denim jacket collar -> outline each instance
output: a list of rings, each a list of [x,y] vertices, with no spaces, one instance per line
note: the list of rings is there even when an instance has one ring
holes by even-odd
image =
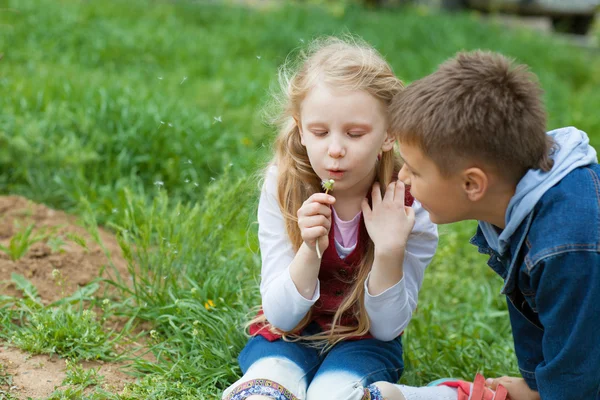
[[[510,293],[514,290],[518,266],[518,254],[524,243],[533,219],[534,212],[530,212],[526,218],[521,224],[512,237],[510,249],[510,254],[502,256],[490,247],[480,227],[478,226],[476,234],[470,239],[470,243],[477,246],[479,252],[491,256],[487,264],[505,280],[500,294],[505,294]]]

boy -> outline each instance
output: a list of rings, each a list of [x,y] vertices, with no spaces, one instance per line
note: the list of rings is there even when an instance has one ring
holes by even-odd
[[[531,399],[556,400],[600,399],[600,241],[600,165],[585,133],[571,127],[545,133],[546,117],[540,90],[534,75],[523,65],[516,66],[502,55],[477,51],[461,54],[444,63],[432,74],[411,84],[396,96],[390,108],[391,130],[397,136],[405,164],[399,175],[400,180],[411,185],[411,194],[429,211],[432,222],[440,224],[472,219],[479,220],[477,232],[470,242],[490,257],[488,263],[504,280],[502,293],[506,295],[519,367],[523,378],[504,378],[486,381],[494,390],[500,382],[507,389],[511,400]]]

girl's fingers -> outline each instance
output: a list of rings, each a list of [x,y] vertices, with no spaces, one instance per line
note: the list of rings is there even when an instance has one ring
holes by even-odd
[[[314,226],[316,227],[306,228],[302,230],[302,237],[305,242],[308,241],[310,242],[315,241],[319,238],[323,236],[327,237],[328,235],[328,231],[325,227],[321,226]]]
[[[396,181],[394,198],[395,201],[404,205],[405,201],[405,187],[404,183],[400,181]]]
[[[397,186],[395,182],[390,182],[392,183],[388,184],[384,197],[384,201],[388,201],[393,202],[396,196],[395,191],[395,190]]]
[[[334,204],[336,199],[331,195],[323,193],[316,193],[312,195],[305,201],[305,204],[315,202],[320,203],[326,205],[330,205]]]
[[[331,220],[323,215],[315,215],[313,216],[301,217],[303,218],[299,219],[298,224],[301,229],[311,228],[313,227],[322,226],[329,230],[331,226]]]
[[[380,186],[378,182],[375,182],[372,187],[372,202],[373,206],[378,205],[382,200]]]
[[[297,216],[300,218],[304,216],[322,215],[328,218],[331,217],[331,210],[329,206],[322,204],[318,202],[305,202],[302,207],[298,211]]]

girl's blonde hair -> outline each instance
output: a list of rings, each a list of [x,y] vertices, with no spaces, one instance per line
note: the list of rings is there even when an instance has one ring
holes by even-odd
[[[297,222],[297,211],[308,197],[321,190],[321,181],[311,166],[305,147],[301,143],[299,130],[294,118],[299,119],[301,103],[309,91],[319,81],[338,89],[352,91],[361,90],[370,94],[382,102],[386,110],[395,94],[403,89],[403,84],[394,74],[390,66],[376,50],[367,44],[352,37],[342,38],[328,37],[313,41],[306,50],[300,50],[296,64],[292,65],[287,60],[279,71],[280,96],[276,98],[279,110],[278,117],[273,121],[279,126],[279,133],[274,144],[275,155],[271,163],[278,166],[278,201],[284,217],[286,231],[296,252],[303,242]],[[331,346],[349,337],[365,335],[369,332],[370,325],[364,304],[364,283],[373,263],[374,245],[369,237],[356,274],[352,280],[352,289],[334,315],[331,330],[313,335],[301,337],[293,332],[298,332],[312,320],[312,309],[292,331],[284,332],[270,325],[262,314],[249,323],[265,323],[268,330],[282,335],[285,340],[293,341],[298,340],[317,341],[316,346],[326,345]],[[382,154],[377,166],[376,181],[381,183],[382,193],[389,183],[396,177],[401,165],[398,155],[392,150]],[[352,315],[358,322],[356,326],[343,326],[340,321],[343,317]]]

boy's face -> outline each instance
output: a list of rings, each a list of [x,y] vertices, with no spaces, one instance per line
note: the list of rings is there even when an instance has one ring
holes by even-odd
[[[423,153],[419,146],[400,143],[400,152],[405,163],[398,175],[398,179],[411,187],[410,191],[414,198],[418,200],[429,213],[431,221],[437,224],[445,224],[468,219],[471,204],[465,192],[460,172],[447,177],[443,176],[433,161]]]

